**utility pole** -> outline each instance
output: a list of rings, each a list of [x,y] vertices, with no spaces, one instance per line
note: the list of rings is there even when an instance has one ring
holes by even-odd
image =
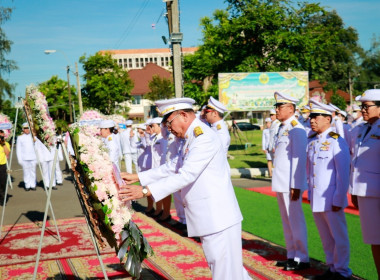
[[[178,0],[164,0],[166,3],[169,30],[170,40],[169,40],[172,46],[173,54],[173,77],[175,89],[175,94],[176,98],[183,97],[183,83],[182,66],[181,47],[181,43],[184,35],[180,32],[179,15]]]
[[[77,92],[79,107],[79,112],[81,116],[83,113],[83,108],[81,94],[80,80],[79,77],[78,66],[77,62],[75,62],[76,72],[75,72],[77,83]]]
[[[353,80],[352,80],[350,72],[348,74],[349,78],[348,76],[349,80],[349,88],[350,102],[350,106],[352,109],[352,101],[353,85]]]
[[[70,83],[70,79],[69,75],[70,71],[70,67],[68,64],[67,69],[67,74],[68,90],[69,106],[69,111],[70,123],[73,123],[72,112],[71,94]]]

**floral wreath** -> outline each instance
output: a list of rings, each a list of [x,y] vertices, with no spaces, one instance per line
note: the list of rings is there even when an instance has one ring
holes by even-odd
[[[141,264],[144,259],[153,254],[153,250],[137,225],[131,221],[133,212],[129,203],[125,203],[121,201],[118,195],[118,185],[115,174],[119,172],[113,165],[108,154],[108,150],[102,140],[86,133],[86,127],[82,126],[70,127],[70,133],[72,140],[76,160],[72,159],[72,166],[77,184],[75,185],[81,193],[81,198],[86,209],[85,213],[89,220],[92,229],[101,247],[106,246],[101,237],[105,238],[110,246],[114,247],[120,262],[124,262],[125,269],[133,276],[139,278],[141,270]]]
[[[55,143],[56,134],[55,125],[49,113],[48,108],[48,104],[45,95],[39,91],[38,87],[32,85],[26,87],[26,98],[24,101],[24,107],[29,124],[30,125],[32,134],[38,138],[47,148],[51,148]]]

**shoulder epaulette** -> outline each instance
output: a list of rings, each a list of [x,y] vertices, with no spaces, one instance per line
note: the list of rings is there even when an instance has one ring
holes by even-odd
[[[112,137],[110,135],[108,138],[108,141],[111,141],[112,139]]]
[[[293,120],[291,123],[292,126],[294,127],[299,123],[295,120]]]
[[[307,138],[315,138],[313,137],[317,136],[318,133],[315,133],[311,135]]]
[[[332,131],[329,133],[329,137],[330,136],[335,139],[337,139],[340,135],[339,134]]]
[[[194,135],[197,137],[202,134],[203,134],[203,131],[200,126],[198,126],[194,128]]]
[[[216,128],[218,129],[216,130],[220,130],[221,129],[221,125],[219,124],[217,124]]]

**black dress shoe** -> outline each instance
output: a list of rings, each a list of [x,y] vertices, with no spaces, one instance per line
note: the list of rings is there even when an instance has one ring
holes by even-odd
[[[163,212],[163,210],[162,210],[157,214],[152,214],[151,217],[153,218],[157,218],[161,216]]]
[[[323,273],[324,274],[316,275],[310,278],[312,280],[329,280],[333,279],[334,274],[329,268],[328,270]]]
[[[295,263],[294,259],[286,259],[288,260],[278,261],[276,262],[275,266],[280,267],[284,267],[288,265],[288,263],[294,265],[296,265],[296,261]]]
[[[151,216],[154,214],[155,210],[153,207],[151,210],[144,212],[146,214],[144,215]]]
[[[30,191],[30,188],[25,188],[25,191]]]
[[[36,191],[36,187],[32,188],[30,188],[30,190],[35,191]]]
[[[53,186],[52,188],[53,190],[57,190],[59,189],[55,186]]]
[[[328,279],[335,280],[348,280],[352,278],[350,277],[346,277],[337,272],[333,273],[333,276],[330,278]]]
[[[167,222],[171,221],[171,215],[169,215],[169,216],[163,219],[161,219],[161,217],[157,219],[157,221],[162,222]]]
[[[178,222],[174,224],[173,227],[179,230],[183,230],[187,229],[187,228],[186,224],[185,224]]]
[[[292,263],[288,263],[284,268],[284,270],[289,271],[295,271],[304,270],[310,268],[310,263],[308,262],[294,262],[294,264]]]

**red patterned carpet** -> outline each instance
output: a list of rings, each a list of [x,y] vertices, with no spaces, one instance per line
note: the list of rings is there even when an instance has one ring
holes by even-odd
[[[201,245],[193,239],[181,236],[177,230],[168,223],[161,225],[150,218],[138,212],[134,214],[134,219],[154,249],[155,255],[143,263],[142,279],[211,279],[211,274],[204,257]],[[41,259],[38,271],[38,279],[103,279],[103,275],[92,244],[90,238],[84,218],[57,220],[62,240],[60,244],[55,234],[55,227],[50,225],[44,237]],[[33,223],[11,226],[6,226],[3,230],[3,237],[0,241],[0,279],[32,279],[41,230],[39,226]],[[303,279],[303,275],[309,275],[321,272],[324,268],[323,264],[312,261],[312,268],[301,273],[289,272],[284,271],[273,264],[279,259],[285,259],[285,252],[283,248],[243,231],[242,237],[244,250],[243,254],[245,266],[253,279]],[[109,279],[131,279],[128,274],[121,269],[113,249],[107,248],[101,252],[106,269]]]

